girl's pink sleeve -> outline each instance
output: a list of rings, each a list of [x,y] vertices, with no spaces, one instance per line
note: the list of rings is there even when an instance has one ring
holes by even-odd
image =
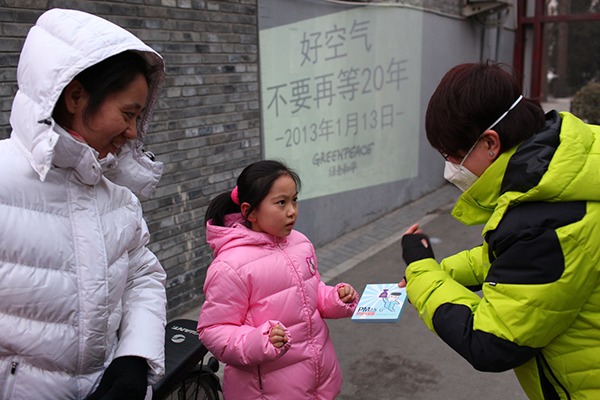
[[[209,267],[204,287],[206,299],[200,313],[197,330],[201,341],[207,348],[219,361],[236,366],[251,366],[276,360],[286,353],[292,343],[292,338],[287,328],[278,321],[268,321],[257,327],[244,325],[248,304],[249,294],[246,286],[235,272],[226,263],[216,262]],[[278,324],[283,326],[288,340],[286,344],[278,349],[270,343],[269,336],[271,329]]]
[[[335,287],[329,286],[321,281],[319,283],[319,291],[318,308],[322,317],[330,319],[335,319],[351,317],[358,303],[359,297],[355,290],[355,297],[354,301],[347,303],[342,302],[339,297],[338,288],[342,286],[350,286],[345,283],[338,283]]]

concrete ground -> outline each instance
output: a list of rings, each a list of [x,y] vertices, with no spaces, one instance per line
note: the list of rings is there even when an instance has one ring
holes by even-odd
[[[409,303],[405,308],[400,321],[393,324],[356,324],[346,320],[327,321],[330,329],[344,376],[344,383],[338,400],[387,399],[434,400],[459,399],[474,399],[499,400],[503,399],[526,400],[513,372],[495,373],[483,373],[477,371],[426,327],[413,307]],[[418,221],[423,229],[430,237],[435,255],[438,261],[461,250],[482,244],[481,226],[469,227],[463,225],[450,216],[450,211],[460,192],[448,184],[428,196],[444,203],[433,211],[421,206],[424,199],[415,202],[406,217],[413,220],[396,228],[400,235],[414,222]],[[402,260],[400,242],[397,240],[338,276],[330,283],[345,282],[352,284],[361,293],[367,283],[383,283],[399,281],[404,274],[405,264]],[[406,214],[402,208],[398,213]]]

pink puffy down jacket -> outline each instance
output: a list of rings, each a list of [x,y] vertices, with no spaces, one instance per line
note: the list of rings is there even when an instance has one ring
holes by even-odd
[[[327,286],[320,280],[313,244],[302,234],[294,230],[287,238],[279,238],[263,233],[255,232],[245,227],[240,213],[226,216],[226,227],[207,224],[207,240],[214,251],[215,259],[209,268],[204,287],[206,298],[200,314],[198,329],[202,342],[221,362],[226,363],[224,379],[224,394],[226,400],[261,399],[334,399],[340,391],[342,380],[341,371],[324,318],[342,318],[351,316],[359,299],[345,305],[339,298],[337,287]],[[269,342],[269,330],[278,323],[285,327],[289,340],[283,348],[277,349]]]

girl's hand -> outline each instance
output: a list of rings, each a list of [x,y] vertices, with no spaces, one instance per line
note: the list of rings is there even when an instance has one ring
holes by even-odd
[[[288,339],[285,334],[284,328],[279,324],[273,327],[270,332],[269,339],[272,344],[277,348],[281,348],[283,346],[287,343]]]
[[[338,292],[340,300],[345,303],[349,303],[354,301],[356,297],[356,295],[355,291],[352,286],[348,285],[343,285],[338,288]]]

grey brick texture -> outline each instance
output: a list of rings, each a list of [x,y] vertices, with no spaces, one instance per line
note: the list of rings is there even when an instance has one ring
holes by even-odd
[[[202,287],[208,266],[212,259],[212,252],[205,241],[204,216],[207,204],[215,196],[234,187],[236,177],[246,165],[261,158],[258,70],[258,36],[256,0],[221,0],[217,1],[183,0],[1,0],[0,8],[0,139],[10,136],[9,116],[12,100],[17,89],[16,70],[20,51],[27,32],[42,12],[51,8],[69,8],[83,10],[103,17],[130,31],[160,53],[165,58],[167,78],[149,130],[146,147],[165,163],[163,178],[150,199],[142,199],[145,217],[151,233],[150,249],[157,255],[168,273],[167,288],[169,317],[179,315],[203,302]]]

